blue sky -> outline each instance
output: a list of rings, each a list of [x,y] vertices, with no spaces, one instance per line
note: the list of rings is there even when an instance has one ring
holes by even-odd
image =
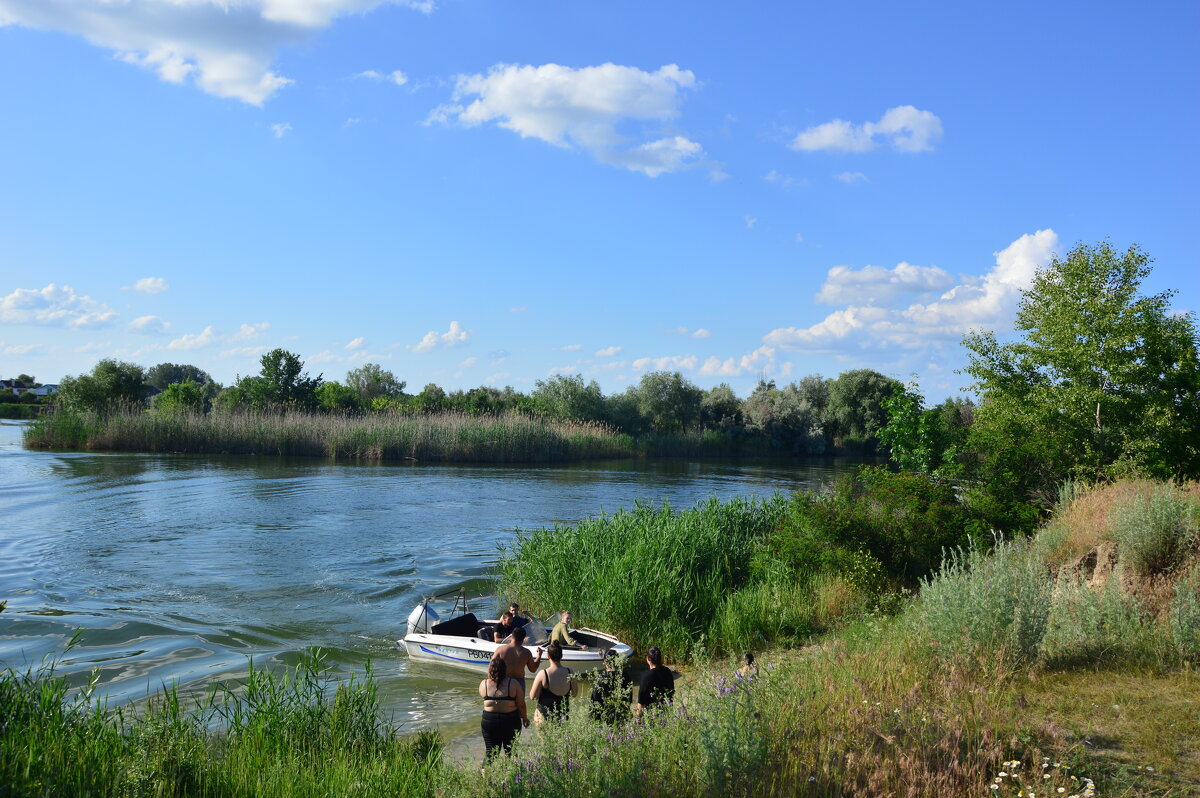
[[[690,4],[343,0],[0,0],[0,377],[30,372],[44,382],[88,370],[100,357],[194,363],[224,382],[257,370],[260,353],[283,345],[331,380],[364,362],[378,362],[417,389],[431,381],[452,389],[487,384],[528,390],[552,373],[580,373],[614,393],[657,369],[678,370],[705,388],[726,381],[744,396],[763,375],[781,382],[864,366],[919,383],[932,398],[958,393],[967,385],[959,340],[970,329],[1010,330],[1016,301],[1037,267],[1078,242],[1138,243],[1157,260],[1147,291],[1177,289],[1177,309],[1198,308],[1192,234],[1197,228],[1200,5],[1193,3],[833,3]]]

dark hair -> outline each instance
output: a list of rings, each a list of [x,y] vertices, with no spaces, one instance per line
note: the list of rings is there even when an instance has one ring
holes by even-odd
[[[512,630],[511,635],[514,641],[515,642],[519,643],[525,639],[526,635],[525,630],[521,627],[518,626]]]
[[[551,642],[546,649],[548,657],[556,664],[560,662],[562,658],[563,652],[562,646],[557,642]]]
[[[611,648],[606,651],[604,656],[606,660],[615,662],[619,657],[618,653],[615,649],[611,649]]]
[[[742,657],[743,661],[746,665],[752,665],[754,662],[754,657],[753,653],[749,652],[745,652]]]
[[[498,657],[491,660],[488,669],[488,679],[493,682],[499,687],[500,682],[506,678],[507,672],[507,664],[503,658]]]
[[[515,609],[519,611],[519,605],[517,602],[513,601],[514,602],[510,602],[509,607],[511,609]]]
[[[650,646],[647,651],[646,656],[649,661],[656,667],[662,665],[662,654],[660,649],[655,646]]]
[[[509,612],[505,612],[501,614],[501,615],[499,620],[502,622],[506,620],[511,620],[512,616]]]

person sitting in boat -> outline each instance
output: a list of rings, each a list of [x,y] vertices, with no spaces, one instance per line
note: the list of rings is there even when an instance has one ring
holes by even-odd
[[[568,713],[570,697],[578,694],[578,685],[570,668],[561,665],[563,651],[561,645],[551,642],[546,651],[552,663],[548,668],[537,672],[528,698],[536,703],[534,722],[539,725],[549,719],[558,720],[564,719]]]
[[[523,626],[530,622],[532,619],[528,614],[521,611],[517,602],[510,603],[508,612],[511,617],[513,627]]]
[[[572,619],[572,613],[567,610],[563,610],[560,614],[560,621],[554,626],[549,639],[550,643],[556,643],[565,648],[579,648],[583,647],[571,636],[568,627]]]
[[[518,680],[523,691],[525,687],[526,669],[530,673],[537,673],[543,657],[543,651],[540,646],[537,650],[537,655],[536,659],[532,656],[527,648],[523,645],[526,635],[524,628],[517,628],[512,631],[509,641],[497,648],[493,655],[492,659],[503,659],[507,667],[507,673],[510,677]]]
[[[494,631],[494,642],[507,642],[507,639],[516,626],[509,612],[503,612],[500,617],[497,624],[493,627]]]

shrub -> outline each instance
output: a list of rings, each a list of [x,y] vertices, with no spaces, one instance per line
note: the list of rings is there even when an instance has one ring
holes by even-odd
[[[1153,627],[1136,596],[1126,593],[1121,586],[1120,569],[1110,575],[1099,589],[1092,588],[1081,575],[1065,575],[1059,579],[1054,591],[1041,654],[1043,661],[1054,667],[1091,664],[1112,664],[1150,654],[1153,642]]]
[[[914,619],[925,638],[936,642],[938,653],[946,657],[979,655],[1001,657],[1023,662],[1031,662],[1037,659],[1050,612],[1053,583],[1050,573],[1034,554],[1027,542],[1010,542],[999,539],[990,555],[975,544],[953,550],[934,576],[924,581]]]
[[[1173,594],[1167,615],[1168,634],[1175,653],[1181,660],[1194,662],[1200,660],[1200,564],[1194,564],[1182,578],[1176,580],[1173,586]]]
[[[1112,523],[1113,536],[1117,544],[1120,559],[1141,575],[1150,575],[1167,571],[1177,565],[1184,553],[1196,541],[1196,505],[1183,493],[1173,485],[1163,484],[1154,487],[1148,494],[1127,498],[1114,508]]]

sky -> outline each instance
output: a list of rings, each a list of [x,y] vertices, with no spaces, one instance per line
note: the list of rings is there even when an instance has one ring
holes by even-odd
[[[509,385],[524,392],[554,374],[579,374],[614,394],[654,370],[678,371],[703,388],[727,382],[743,397],[758,383],[867,367],[918,385],[933,400],[968,389],[961,338],[972,329],[1010,333],[1017,302],[1038,269],[1079,243],[1140,244],[1156,261],[1145,292],[1173,291],[1176,311],[1200,309],[1192,234],[1198,229],[1200,5],[1194,2],[690,3],[430,0],[0,0],[0,378],[26,373],[45,383],[88,371],[100,358],[196,364],[224,383],[258,371],[260,354],[279,346],[300,354],[311,373],[338,380],[365,362],[379,363],[416,391],[431,381],[448,389]]]

